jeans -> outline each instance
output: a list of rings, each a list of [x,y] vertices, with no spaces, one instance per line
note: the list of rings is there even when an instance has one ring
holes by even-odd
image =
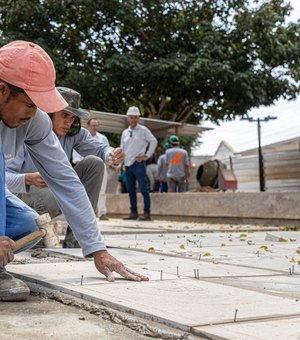
[[[130,206],[131,213],[137,213],[137,206],[136,185],[136,180],[138,181],[141,193],[142,193],[144,201],[144,213],[146,214],[150,213],[150,204],[151,206],[149,190],[146,177],[146,164],[144,161],[139,163],[137,162],[128,167],[126,165],[126,181],[127,189],[129,194],[130,202],[131,208]]]
[[[80,180],[84,186],[92,206],[95,212],[97,205],[105,168],[105,163],[98,157],[93,155],[89,155],[76,164],[74,168]],[[55,196],[49,188],[43,188],[43,189],[32,186],[31,187],[28,194],[19,194],[18,197],[36,211],[40,214],[49,213],[52,219],[61,213],[61,209],[55,198]],[[70,227],[68,226],[64,243],[64,247],[71,248],[76,248],[80,247]]]
[[[163,181],[160,182],[159,192],[162,193],[168,192],[168,183]]]
[[[1,206],[0,215],[0,236],[7,236],[15,241],[39,229],[38,228],[34,220],[38,215],[34,210],[30,208],[13,194],[9,192],[5,185],[5,167],[4,156],[2,151],[1,142],[1,137],[0,140],[0,208]],[[38,240],[31,243],[17,252],[20,252],[30,248],[40,240]]]
[[[184,177],[177,177],[175,178],[168,178],[168,192],[186,192],[186,184],[184,180]]]

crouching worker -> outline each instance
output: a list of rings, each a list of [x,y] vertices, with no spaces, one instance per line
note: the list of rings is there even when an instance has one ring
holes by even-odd
[[[46,52],[39,46],[33,43],[24,41],[15,41],[0,48],[0,300],[10,301],[25,300],[29,294],[29,289],[25,283],[15,278],[5,270],[5,266],[13,260],[12,248],[13,242],[38,229],[34,220],[38,215],[36,212],[9,191],[5,185],[5,167],[4,158],[8,165],[15,157],[24,144],[37,170],[54,194],[63,213],[74,233],[81,247],[85,257],[93,257],[95,266],[110,282],[115,280],[113,272],[117,272],[126,279],[137,281],[147,280],[147,278],[127,268],[107,251],[103,237],[99,229],[94,212],[84,187],[76,174],[52,129],[50,117],[44,112],[61,112],[69,105],[55,87],[55,69],[52,61]],[[104,157],[109,163],[116,164],[123,161],[123,153],[113,149]]]
[[[118,153],[120,161],[123,160],[123,154],[120,148],[114,149],[105,143],[100,142],[91,137],[89,131],[81,126],[81,119],[89,119],[90,115],[86,110],[80,109],[80,99],[81,95],[77,92],[71,89],[63,87],[56,88],[69,105],[63,110],[49,114],[52,121],[53,130],[59,140],[61,145],[70,161],[74,149],[84,158],[74,168],[81,182],[84,186],[94,211],[96,209],[105,169],[105,163],[109,163],[109,155],[113,150]],[[49,213],[52,219],[62,213],[61,210],[53,194],[34,165],[32,161],[26,146],[24,145],[20,150],[14,160],[7,165],[6,170],[6,182],[8,189],[19,197],[28,205],[40,214]],[[65,240],[62,247],[66,248],[76,248],[80,247],[70,227],[68,225]]]

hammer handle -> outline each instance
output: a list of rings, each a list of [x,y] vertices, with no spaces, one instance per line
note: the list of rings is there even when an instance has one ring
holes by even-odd
[[[40,230],[34,232],[16,241],[15,240],[15,245],[13,248],[13,252],[17,251],[30,243],[37,240],[37,239],[41,238],[46,235],[46,231],[44,229],[40,229]]]

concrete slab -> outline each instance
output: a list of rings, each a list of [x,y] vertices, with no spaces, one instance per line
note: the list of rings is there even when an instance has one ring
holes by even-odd
[[[250,290],[254,290],[279,296],[285,296],[300,300],[300,279],[299,275],[287,275],[285,276],[276,276],[254,277],[247,277],[249,278],[242,277],[236,278],[230,277],[226,278],[222,278],[222,284],[233,286]],[[218,284],[219,279],[213,281]]]
[[[178,276],[185,278],[194,278],[195,274],[195,270],[199,272],[200,277],[211,277],[254,276],[277,275],[276,271],[252,268],[244,268],[240,266],[231,265],[214,262],[208,262],[201,259],[196,261],[192,259],[165,256],[154,253],[145,252],[141,252],[125,249],[109,249],[112,255],[120,259],[127,265],[132,267],[137,271],[146,271],[146,275],[150,276],[150,280],[155,280],[160,279],[160,273],[162,270],[165,278],[165,274],[171,275],[172,279]],[[45,249],[45,251],[52,251],[61,254],[66,254],[71,255],[77,258],[83,259],[81,249]],[[87,259],[87,261],[92,261],[92,259]]]
[[[107,221],[98,221],[99,227],[104,235],[119,234],[128,233],[126,234],[141,233],[171,233],[178,232],[176,233],[195,232],[202,232],[237,231],[235,232],[244,231],[265,231],[272,232],[281,230],[283,227],[273,226],[264,226],[252,224],[236,224],[222,223],[186,222],[162,220],[142,221],[134,221],[111,218]],[[56,223],[58,233],[65,233],[67,225],[63,215],[60,215],[52,220]]]
[[[210,334],[212,339],[251,340],[266,340],[264,339],[281,340],[285,339],[292,340],[300,340],[300,317],[296,318],[270,320],[257,321],[242,323],[238,323],[226,324],[204,327],[195,328],[193,331],[197,334]]]
[[[119,219],[111,219],[108,221],[99,221],[98,224],[101,230],[104,235],[127,233],[155,233],[159,232],[163,233],[190,232],[214,232],[225,231],[232,232],[258,231],[262,231],[271,232],[278,231],[283,228],[276,226],[267,226],[244,224],[211,223],[168,221],[161,221],[157,220],[147,221],[130,221]]]
[[[201,260],[226,263],[242,266],[255,267],[265,269],[269,269],[280,272],[289,272],[289,268],[294,265],[296,273],[300,273],[300,252],[299,244],[296,242],[269,242],[264,240],[266,233],[236,233],[209,233],[207,234],[190,233],[186,234],[180,234],[126,235],[107,235],[106,240],[107,246],[119,247],[144,251],[146,252],[151,249],[158,253],[198,259],[201,255]],[[300,238],[300,232],[285,232],[279,234],[289,240],[296,240]]]
[[[159,256],[155,254],[138,253],[127,250],[113,249],[112,254],[119,258],[131,268],[150,277],[150,282],[129,282],[120,278],[113,284],[106,281],[103,276],[100,276],[91,261],[79,262],[50,263],[15,265],[9,265],[8,270],[20,277],[25,277],[32,282],[37,283],[80,298],[139,316],[188,331],[193,327],[226,322],[232,322],[236,308],[239,312],[239,319],[246,321],[254,318],[287,317],[291,315],[300,314],[300,303],[294,299],[275,296],[261,292],[223,285],[221,279],[220,283],[201,281],[201,274],[210,277],[236,275],[240,276],[259,275],[274,275],[271,271],[254,270],[236,266],[216,265],[204,262],[200,263],[187,259]],[[200,280],[193,278],[194,273],[193,267],[199,269]],[[72,251],[80,254],[81,250],[77,249]],[[176,277],[178,266],[180,277]],[[163,272],[161,281],[161,269]]]
[[[143,234],[135,233],[137,234],[106,235],[106,242],[112,245],[117,246],[119,243],[121,247],[125,245],[133,247],[136,243],[141,244],[148,242],[155,242],[161,244],[183,244],[190,247],[202,247],[221,246],[223,242],[226,246],[241,246],[248,245],[249,242],[259,246],[264,245],[275,247],[291,246],[298,250],[300,242],[300,232],[283,232],[277,235],[284,237],[289,242],[277,242],[265,241],[266,232],[255,232],[251,233],[238,231],[240,232],[223,232],[201,233],[190,232],[182,233],[165,234],[161,233],[147,234]]]
[[[24,265],[19,268],[12,268],[18,266],[10,266],[9,270],[15,272],[23,277],[27,277],[31,281],[86,300],[124,311],[185,330],[190,330],[190,327],[233,321],[235,308],[239,310],[239,318],[245,320],[262,317],[279,315],[287,316],[293,314],[300,313],[300,303],[292,300],[251,291],[193,279],[173,279],[167,274],[168,279],[137,283],[119,280],[114,284],[110,284],[98,275],[91,262],[83,263],[75,263],[67,263],[32,265]],[[81,286],[81,275],[85,275]]]

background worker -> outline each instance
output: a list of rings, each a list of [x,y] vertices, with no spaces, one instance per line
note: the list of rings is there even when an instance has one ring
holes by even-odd
[[[29,289],[25,282],[15,278],[5,270],[6,264],[12,261],[13,257],[11,251],[13,244],[11,240],[17,240],[38,229],[34,220],[39,215],[9,191],[5,185],[5,166],[4,159],[8,163],[12,161],[21,146],[25,143],[34,164],[47,184],[54,193],[66,218],[73,230],[82,248],[84,257],[93,257],[96,268],[110,281],[114,281],[114,270],[127,279],[139,281],[148,279],[143,276],[133,272],[108,253],[91,205],[85,190],[68,160],[56,136],[52,130],[50,118],[45,112],[57,112],[66,108],[68,104],[55,88],[55,70],[52,60],[41,47],[31,42],[21,41],[14,41],[0,48],[0,214],[0,235],[1,239],[0,264],[0,300],[10,301],[25,300],[29,294]],[[116,164],[119,160],[119,155],[113,151],[109,155],[109,162]],[[5,235],[9,240],[4,239]]]
[[[89,114],[87,111],[80,109],[80,100],[81,96],[77,91],[64,87],[56,87],[59,92],[69,105],[63,110],[49,114],[52,122],[53,130],[60,142],[68,158],[71,159],[73,150],[77,150],[78,153],[83,156],[81,162],[77,163],[74,168],[81,182],[84,186],[94,211],[96,209],[105,168],[104,162],[108,161],[108,156],[114,149],[105,144],[94,140],[86,129],[81,127],[80,119],[89,119]],[[6,182],[9,190],[20,198],[32,208],[40,214],[49,213],[52,219],[62,213],[61,210],[53,194],[34,165],[25,144],[19,151],[14,160],[7,165],[6,174]],[[69,248],[80,247],[69,225],[68,227],[63,245],[64,248]],[[116,149],[120,154],[120,162],[122,153],[120,149]]]
[[[179,138],[175,135],[169,136],[169,141],[171,148],[166,151],[167,181],[168,179],[168,192],[184,192],[186,191],[189,175],[189,164],[188,155],[187,151],[181,148],[179,144]]]
[[[158,167],[158,181],[160,182],[159,193],[168,192],[168,187],[167,180],[168,182],[167,175],[166,155],[166,153],[163,153],[163,154],[159,156],[157,163]],[[170,148],[170,143],[168,142],[166,143],[165,143],[163,147],[165,151]]]
[[[102,178],[102,182],[100,190],[100,193],[97,206],[97,213],[99,217],[100,220],[109,220],[109,219],[106,215],[107,211],[106,206],[106,194],[108,175],[108,166],[105,166]],[[106,136],[105,135],[98,132],[99,128],[99,122],[95,119],[89,119],[87,122],[87,128],[93,138],[97,140],[99,142],[105,145],[109,146],[109,142]],[[76,165],[79,161],[81,161],[83,157],[75,150],[73,152],[73,161]]]
[[[151,220],[150,213],[151,204],[149,190],[146,175],[146,161],[151,157],[155,150],[158,142],[148,128],[139,124],[140,111],[137,107],[133,106],[128,109],[126,114],[129,123],[129,127],[123,131],[121,138],[121,148],[125,154],[126,180],[127,190],[129,194],[130,202],[130,215],[124,219],[134,220],[138,219],[136,188],[136,182],[137,180],[144,200],[144,214],[138,218],[143,221]]]
[[[106,193],[108,177],[108,166],[104,166],[104,171],[101,188],[100,189],[100,194],[99,196],[97,208],[100,221],[101,220],[109,220],[109,218],[105,215],[107,214],[106,203]],[[93,138],[106,145],[109,146],[109,142],[106,136],[105,135],[98,132],[99,128],[99,123],[96,119],[91,119],[87,122],[87,126],[89,131]]]
[[[149,188],[150,192],[158,192],[159,187],[158,176],[158,166],[155,162],[154,160],[153,160],[148,163],[150,164],[146,164],[146,174]]]

